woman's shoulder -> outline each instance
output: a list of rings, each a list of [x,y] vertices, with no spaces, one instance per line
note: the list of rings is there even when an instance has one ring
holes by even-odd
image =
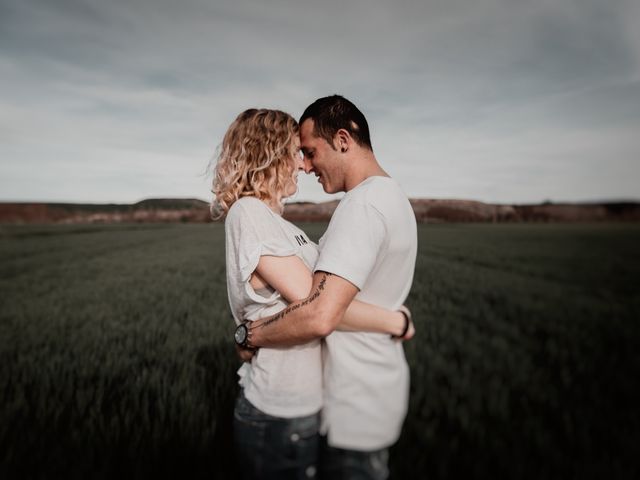
[[[249,215],[256,213],[262,215],[266,212],[270,212],[269,208],[263,201],[251,196],[247,196],[239,199],[233,203],[227,214],[227,218],[231,217]]]
[[[235,202],[228,211],[225,221],[225,227],[232,229],[243,229],[250,225],[261,232],[266,233],[275,229],[278,223],[273,212],[264,202],[254,197],[243,197]]]
[[[259,199],[254,196],[244,196],[235,201],[232,206],[231,209],[240,207],[245,208],[252,208],[269,209],[266,203]]]

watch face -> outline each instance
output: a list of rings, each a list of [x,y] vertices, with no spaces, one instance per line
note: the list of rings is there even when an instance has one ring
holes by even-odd
[[[235,336],[235,342],[239,345],[243,345],[245,342],[247,337],[247,333],[248,331],[246,325],[242,324],[237,327],[235,331],[234,338]]]

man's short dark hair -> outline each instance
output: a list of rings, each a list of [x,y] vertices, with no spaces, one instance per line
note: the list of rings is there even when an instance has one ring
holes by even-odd
[[[372,150],[369,129],[366,119],[360,110],[351,102],[338,94],[326,97],[320,98],[308,106],[300,118],[299,122],[300,126],[306,120],[311,118],[314,122],[314,127],[313,134],[324,139],[334,148],[333,140],[339,129],[343,129],[347,130],[356,143],[362,147]]]

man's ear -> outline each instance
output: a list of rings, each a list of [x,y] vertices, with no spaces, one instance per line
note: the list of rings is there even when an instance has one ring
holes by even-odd
[[[351,144],[351,137],[348,131],[344,129],[339,129],[336,134],[336,144],[337,150],[343,153],[347,152]]]

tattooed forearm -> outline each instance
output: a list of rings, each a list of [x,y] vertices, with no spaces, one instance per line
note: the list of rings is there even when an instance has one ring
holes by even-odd
[[[280,312],[269,319],[263,322],[259,327],[264,327],[277,321],[284,317],[286,315],[298,309],[311,303],[317,299],[320,295],[323,290],[324,290],[327,278],[332,275],[331,273],[323,272],[322,277],[314,293],[302,302],[300,303],[294,304],[284,309]]]

